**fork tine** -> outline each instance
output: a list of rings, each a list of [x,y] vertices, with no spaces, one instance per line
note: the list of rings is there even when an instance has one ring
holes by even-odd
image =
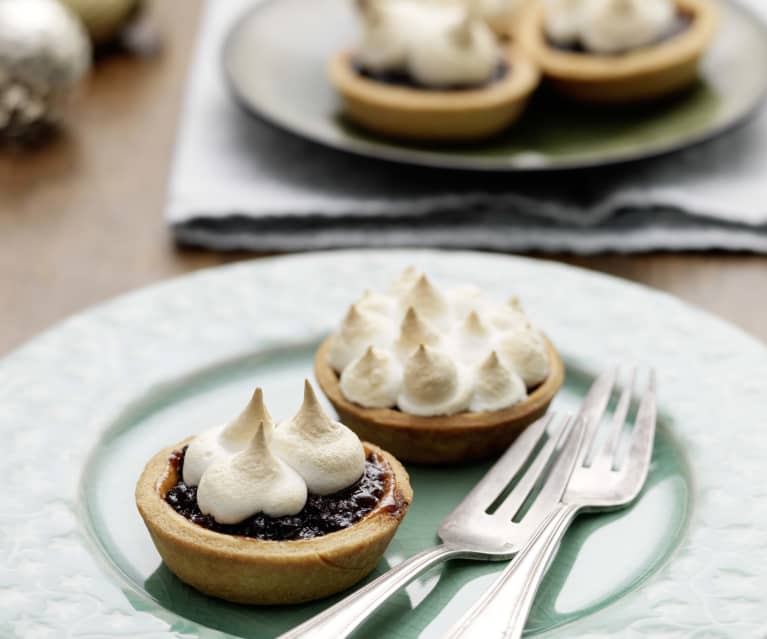
[[[631,444],[628,455],[620,471],[624,475],[621,482],[623,490],[630,492],[634,498],[638,494],[645,482],[649,469],[653,448],[657,417],[656,380],[655,370],[651,370],[649,376],[647,387],[641,399],[631,437]]]
[[[582,451],[588,426],[583,418],[577,417],[573,422],[561,447],[559,456],[551,473],[547,479],[542,490],[537,503],[546,507],[553,500],[560,500],[563,496]]]
[[[615,457],[617,452],[624,426],[627,418],[637,374],[636,367],[632,369],[628,382],[624,387],[610,424],[607,438],[600,452],[593,462],[593,466],[601,468],[612,469],[616,461]]]
[[[561,442],[569,432],[569,428],[572,418],[568,416],[555,434],[550,434],[549,438],[532,463],[510,493],[494,513],[502,519],[511,520],[526,500],[541,477],[544,470],[548,465],[554,454],[559,448]]]
[[[580,465],[587,461],[597,433],[611,396],[617,378],[618,368],[613,367],[603,372],[592,385],[585,398],[578,416],[584,421],[586,430],[585,437],[585,444],[581,449],[578,465]]]
[[[464,512],[484,512],[504,490],[510,481],[523,467],[554,419],[555,414],[551,413],[540,419],[525,430],[485,475],[481,481],[468,493],[453,513]]]

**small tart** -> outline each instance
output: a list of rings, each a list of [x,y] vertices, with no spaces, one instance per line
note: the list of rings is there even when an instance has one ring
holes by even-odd
[[[678,13],[689,19],[690,23],[683,31],[659,43],[618,54],[598,54],[562,50],[551,45],[545,33],[544,22],[546,7],[544,2],[536,4],[526,11],[520,22],[518,31],[519,43],[540,67],[547,80],[557,89],[575,100],[596,103],[624,103],[649,101],[675,93],[693,84],[697,77],[699,63],[715,34],[717,25],[717,12],[711,0],[675,0]]]
[[[468,141],[490,136],[507,127],[519,117],[540,80],[539,69],[516,47],[504,48],[504,61],[507,68],[503,77],[476,88],[439,90],[387,84],[361,75],[354,67],[352,51],[341,52],[331,60],[328,69],[330,80],[342,97],[345,111],[349,118],[369,130],[391,137],[429,141]]]
[[[490,412],[464,412],[449,416],[415,416],[392,408],[365,408],[346,399],[341,391],[338,376],[328,363],[328,355],[332,342],[332,335],[322,343],[315,354],[315,374],[321,388],[335,408],[344,424],[356,432],[361,439],[375,442],[405,461],[434,465],[464,463],[498,456],[508,447],[522,430],[545,413],[564,380],[564,365],[554,346],[546,339],[546,344],[551,370],[545,381],[530,392],[527,399],[508,408]]]
[[[237,603],[270,605],[299,603],[328,596],[348,588],[368,575],[378,563],[413,499],[407,472],[393,456],[374,445],[364,443],[366,456],[373,454],[387,472],[384,491],[376,506],[359,521],[346,528],[310,539],[273,541],[216,532],[192,522],[174,510],[165,500],[165,494],[178,482],[178,472],[171,462],[172,453],[180,450],[194,438],[190,438],[157,453],[147,464],[137,483],[135,497],[138,509],[163,560],[171,571],[183,581],[204,593]]]

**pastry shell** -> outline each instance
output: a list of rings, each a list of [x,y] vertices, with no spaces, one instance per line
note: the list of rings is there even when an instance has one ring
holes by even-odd
[[[699,63],[715,34],[719,14],[711,0],[676,0],[677,11],[690,18],[690,23],[684,31],[659,44],[636,49],[625,54],[605,55],[560,50],[550,45],[545,35],[544,22],[546,3],[537,3],[526,11],[517,30],[519,43],[540,67],[548,82],[559,91],[575,100],[596,103],[623,103],[651,101],[677,92],[693,84],[697,78]]]
[[[328,365],[328,355],[332,342],[332,335],[322,343],[315,354],[315,374],[321,388],[336,410],[342,422],[357,433],[361,439],[374,442],[390,451],[404,461],[434,465],[460,464],[498,456],[505,451],[521,431],[544,414],[564,380],[565,371],[563,362],[551,342],[546,340],[551,370],[546,380],[531,392],[526,400],[509,408],[490,412],[465,412],[450,416],[425,417],[412,415],[391,408],[365,408],[347,400],[341,392],[338,374]]]
[[[503,78],[478,88],[451,90],[436,90],[386,84],[360,75],[352,65],[353,54],[349,51],[339,53],[330,61],[328,69],[330,81],[341,95],[346,115],[360,126],[388,137],[427,141],[467,141],[488,137],[508,127],[521,115],[530,97],[540,82],[540,74],[536,66],[516,46],[503,49],[508,70]]]
[[[165,564],[180,579],[203,593],[238,603],[267,605],[300,603],[325,597],[349,588],[370,573],[377,565],[413,499],[407,472],[393,456],[374,445],[364,443],[366,455],[375,453],[388,471],[384,494],[376,507],[358,522],[347,528],[312,539],[304,540],[270,541],[219,533],[195,524],[176,512],[164,499],[165,494],[177,481],[177,471],[169,462],[169,456],[189,442],[191,437],[156,454],[147,464],[137,483],[135,497],[138,509]]]

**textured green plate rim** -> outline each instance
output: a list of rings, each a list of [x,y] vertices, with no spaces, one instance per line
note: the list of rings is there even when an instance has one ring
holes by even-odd
[[[493,140],[473,146],[430,146],[400,143],[371,135],[345,122],[340,115],[340,105],[326,79],[325,62],[334,51],[355,41],[358,33],[349,8],[340,0],[263,0],[237,20],[226,38],[222,58],[223,71],[235,100],[249,112],[280,129],[333,148],[378,159],[439,168],[485,171],[537,171],[570,170],[624,163],[665,155],[712,139],[749,119],[763,102],[767,89],[767,27],[753,11],[731,0],[720,0],[721,28],[702,64],[701,81],[687,93],[660,104],[626,109],[589,109],[568,104],[545,91],[540,92],[524,116],[513,128]],[[291,33],[290,41],[272,39],[274,34]]]
[[[153,639],[183,636],[220,637],[218,633],[145,600],[138,606],[134,592],[110,570],[87,530],[80,491],[85,465],[107,429],[142,400],[172,381],[278,345],[305,344],[325,334],[349,299],[365,286],[380,286],[407,264],[416,263],[442,282],[475,282],[496,296],[513,289],[521,295],[533,317],[557,342],[575,369],[594,372],[615,361],[652,362],[660,373],[664,421],[684,455],[691,478],[686,526],[673,554],[638,587],[593,614],[548,632],[546,637],[732,637],[762,639],[767,633],[767,570],[767,485],[760,480],[767,455],[767,438],[763,437],[763,399],[767,393],[767,348],[737,329],[665,295],[612,278],[549,262],[476,253],[417,251],[347,251],[268,259],[204,271],[134,293],[71,318],[0,361],[0,434],[6,446],[0,467],[6,485],[0,493],[0,636],[36,637],[137,636]]]

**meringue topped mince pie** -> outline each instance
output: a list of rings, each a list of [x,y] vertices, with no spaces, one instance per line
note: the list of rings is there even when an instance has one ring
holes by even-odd
[[[554,346],[533,326],[515,297],[504,303],[492,301],[473,285],[441,290],[424,274],[410,266],[386,292],[367,291],[347,312],[336,331],[321,344],[315,356],[315,371],[321,387],[345,423],[364,439],[379,444],[404,460],[432,464],[465,462],[496,456],[505,450],[521,429],[542,415],[561,386],[564,378],[564,366]]]
[[[321,598],[350,587],[374,569],[405,514],[413,495],[407,473],[395,458],[375,445],[364,443],[347,427],[329,417],[323,410],[308,380],[300,410],[291,418],[276,426],[265,406],[261,389],[257,389],[244,412],[232,421],[160,451],[147,464],[136,486],[137,507],[164,562],[181,580],[203,592],[233,602],[253,604],[289,604]]]
[[[716,31],[717,15],[711,0],[549,0],[530,7],[521,18],[518,32],[521,44],[540,66],[544,74],[553,85],[573,98],[593,102],[630,102],[651,100],[676,92],[693,84],[698,76],[698,66]]]
[[[463,0],[358,0],[356,4],[362,21],[363,35],[356,48],[338,53],[329,63],[330,81],[341,95],[347,116],[361,126],[387,136],[412,139],[454,141],[478,139],[494,134],[510,125],[521,113],[539,82],[538,70],[517,47],[502,44],[482,16],[480,4]]]

